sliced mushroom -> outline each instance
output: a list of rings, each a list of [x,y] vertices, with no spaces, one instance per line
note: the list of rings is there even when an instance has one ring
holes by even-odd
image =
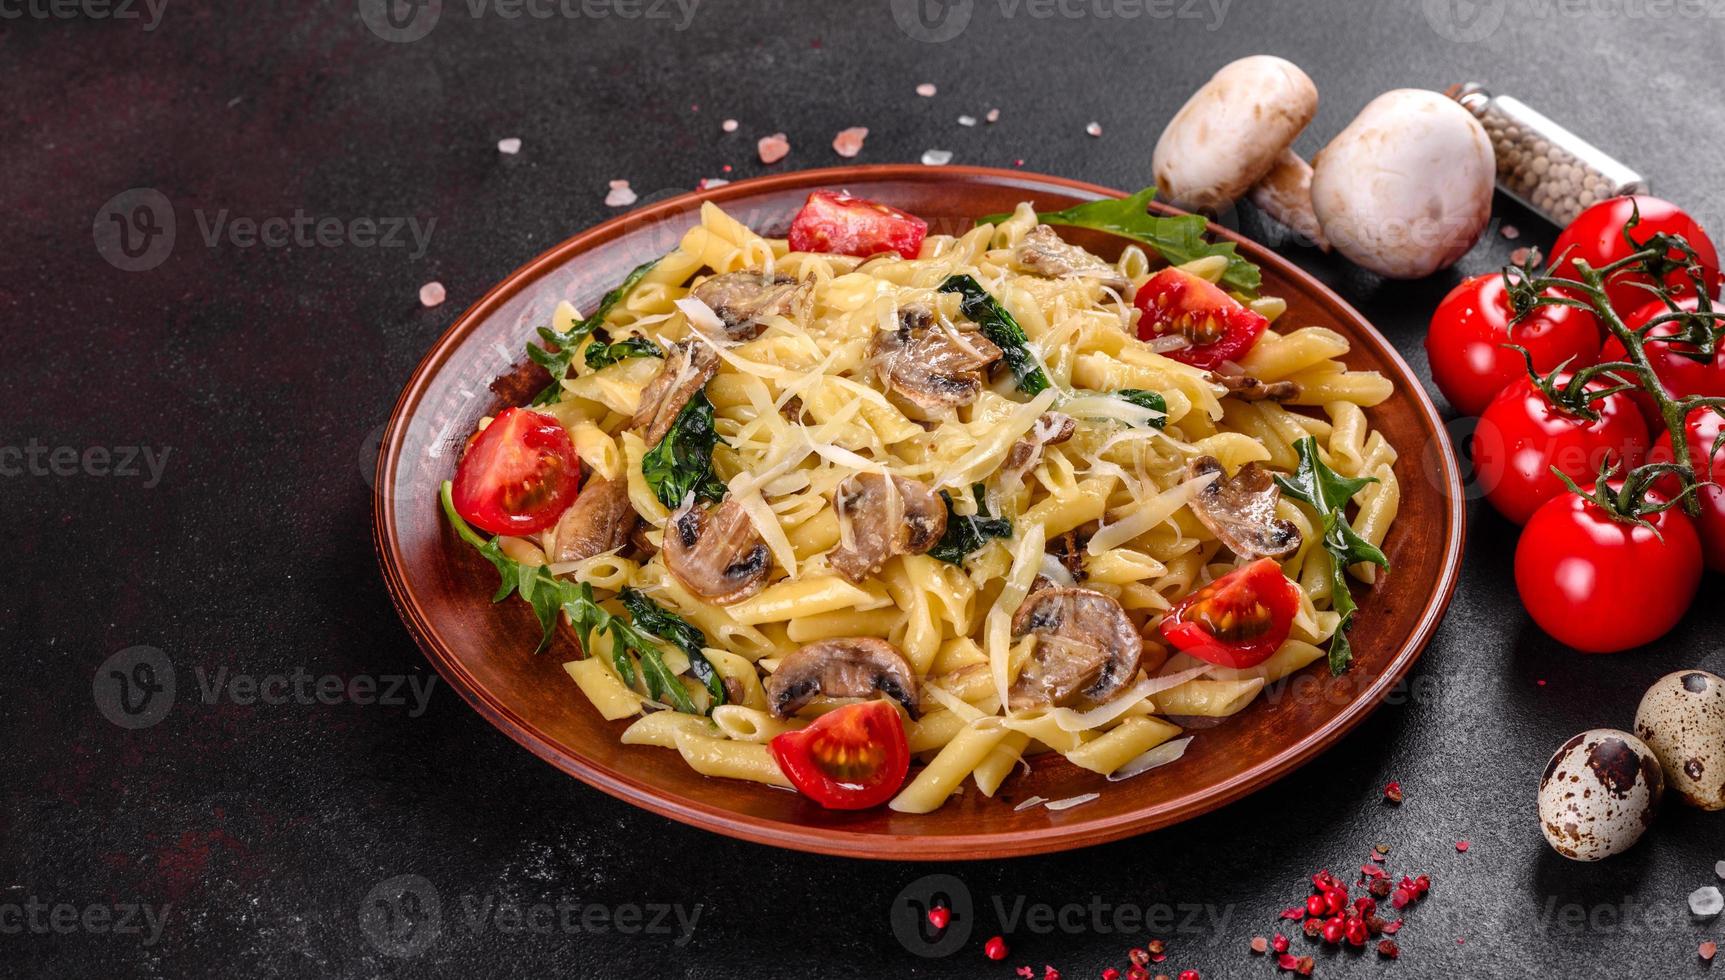
[[[1085,578],[1084,561],[1085,546],[1095,527],[1092,523],[1090,532],[1080,528],[1071,529],[1053,539],[1048,545],[1048,551],[1072,577],[1074,581],[1081,581]]]
[[[829,553],[829,563],[853,583],[877,572],[886,561],[895,555],[924,553],[938,543],[945,531],[947,512],[943,500],[924,483],[904,477],[863,472],[846,478],[835,489],[834,502],[841,528],[848,533],[849,544]]]
[[[868,357],[876,373],[891,392],[920,412],[937,414],[973,402],[981,391],[985,369],[1001,358],[1001,349],[979,333],[960,331],[948,325],[936,323],[933,311],[921,305],[901,309],[897,330],[878,332],[871,342]]]
[[[1088,589],[1057,587],[1034,592],[1021,604],[1012,621],[1013,635],[1038,634],[1037,648],[1009,692],[1009,707],[1014,710],[1049,705],[1064,705],[1081,700],[1104,703],[1131,682],[1138,669],[1143,647],[1142,638],[1116,599]]]
[[[553,562],[580,561],[605,552],[621,548],[630,543],[638,518],[629,499],[627,482],[623,480],[608,481],[595,475],[581,490],[574,503],[567,508],[556,524],[552,536]]]
[[[1243,465],[1231,479],[1227,478],[1219,461],[1207,455],[1190,461],[1187,471],[1187,479],[1215,473],[1217,477],[1197,493],[1190,507],[1201,522],[1238,557],[1250,560],[1267,557],[1282,558],[1298,549],[1301,542],[1300,532],[1292,522],[1275,518],[1279,492],[1269,472],[1253,462]]]
[[[663,560],[668,571],[692,594],[715,605],[730,605],[757,593],[764,585],[771,568],[770,553],[743,507],[734,500],[727,500],[711,509],[693,501],[671,515],[663,536]]]
[[[1010,446],[1001,467],[1008,472],[1022,473],[1033,467],[1040,458],[1043,447],[1063,443],[1070,440],[1076,431],[1076,421],[1070,416],[1057,412],[1047,412],[1040,416],[1027,435],[1019,439]]]
[[[812,301],[812,282],[800,282],[791,277],[744,270],[715,276],[694,287],[690,295],[710,307],[724,325],[727,335],[734,340],[752,339],[764,329],[762,321],[771,316],[784,316],[805,321]]]
[[[1013,251],[1010,260],[1013,267],[1019,271],[1045,278],[1083,278],[1123,292],[1131,282],[1113,266],[1082,248],[1068,243],[1049,225],[1039,225],[1027,233]]]
[[[1209,380],[1224,387],[1228,393],[1236,396],[1245,401],[1255,401],[1268,400],[1279,402],[1284,402],[1297,396],[1300,390],[1295,382],[1286,380],[1270,383],[1263,382],[1254,377],[1243,375],[1229,375],[1213,372],[1209,376]]]
[[[641,433],[644,442],[649,448],[659,444],[685,405],[715,374],[719,365],[718,355],[704,342],[691,338],[673,346],[659,374],[643,389],[639,404],[629,426]]]
[[[784,659],[764,683],[771,712],[778,717],[788,717],[818,696],[865,698],[881,692],[899,702],[913,719],[917,718],[916,681],[913,670],[900,651],[887,641],[872,636],[829,639],[804,646]]]

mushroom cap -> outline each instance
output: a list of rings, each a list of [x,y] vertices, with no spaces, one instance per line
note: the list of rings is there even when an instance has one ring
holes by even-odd
[[[687,402],[711,379],[718,369],[719,356],[704,342],[694,337],[672,346],[660,371],[642,391],[638,407],[630,422],[630,427],[641,432],[643,442],[650,448],[662,440]]]
[[[1483,126],[1464,107],[1437,92],[1400,88],[1373,99],[1315,158],[1311,191],[1314,211],[1333,246],[1356,264],[1391,279],[1420,278],[1451,265],[1472,247],[1489,222],[1495,176],[1495,154]]]
[[[1213,456],[1200,456],[1189,462],[1186,475],[1188,479],[1215,473],[1218,477],[1198,491],[1191,503],[1193,514],[1236,556],[1248,560],[1270,557],[1280,559],[1294,552],[1301,545],[1301,535],[1297,525],[1276,516],[1279,491],[1269,472],[1253,461],[1241,466],[1232,478],[1227,477],[1221,463]]]
[[[868,361],[896,403],[914,417],[935,416],[974,402],[981,391],[985,370],[1003,356],[1000,348],[980,333],[962,331],[937,321],[934,311],[922,304],[901,308],[896,330],[876,332],[868,348]]]
[[[1202,211],[1218,212],[1240,198],[1267,173],[1313,117],[1318,103],[1317,87],[1299,67],[1280,57],[1257,55],[1236,60],[1220,68],[1169,121],[1153,152],[1152,164],[1158,191],[1165,200]]]
[[[938,544],[946,529],[947,513],[944,501],[923,482],[901,476],[875,473],[858,473],[846,478],[835,487],[834,504],[842,528],[849,530],[850,544],[836,549],[828,555],[833,568],[855,583],[878,571],[894,555],[924,553]]]
[[[903,705],[912,719],[918,718],[915,673],[902,653],[889,642],[875,637],[845,637],[825,640],[804,646],[783,659],[765,683],[770,711],[777,717],[788,717],[819,695],[831,697],[868,697],[883,692]]]
[[[628,544],[639,520],[629,499],[626,479],[606,480],[596,475],[591,478],[575,500],[559,519],[550,538],[553,543],[552,559],[557,562],[580,561],[608,551],[621,548]]]
[[[1032,631],[1040,636],[1034,653],[1009,692],[1009,706],[1013,709],[1066,704],[1082,699],[1095,703],[1105,702],[1128,684],[1137,672],[1143,649],[1143,639],[1115,598],[1092,590],[1072,587],[1049,587],[1034,592],[1021,603],[1012,620],[1012,632],[1016,637]]]
[[[734,499],[729,499],[709,510],[698,501],[692,501],[669,516],[663,538],[663,559],[666,569],[686,589],[703,600],[718,605],[730,605],[755,594],[764,586],[772,566],[771,556],[745,509]]]

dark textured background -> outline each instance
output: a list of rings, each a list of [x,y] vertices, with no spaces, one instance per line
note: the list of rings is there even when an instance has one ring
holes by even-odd
[[[1717,580],[1678,630],[1651,649],[1585,658],[1545,640],[1517,606],[1510,574],[1513,528],[1476,506],[1456,603],[1406,691],[1313,765],[1248,799],[1189,825],[1071,854],[940,867],[865,863],[764,850],[632,810],[538,763],[438,683],[422,714],[400,705],[205,703],[199,676],[432,677],[384,595],[370,541],[372,440],[415,362],[462,308],[538,251],[606,217],[605,181],[625,177],[648,199],[692,187],[700,177],[758,175],[753,139],[783,129],[794,151],[777,169],[838,163],[827,144],[846,125],[872,129],[860,162],[909,161],[938,146],[965,163],[1023,166],[1124,188],[1143,186],[1159,126],[1220,63],[1268,51],[1304,65],[1324,100],[1302,148],[1314,151],[1378,91],[1475,79],[1524,98],[1631,162],[1716,230],[1725,226],[1718,65],[1725,20],[1635,3],[1480,5],[1502,23],[1478,43],[1460,43],[1450,3],[1235,3],[1196,16],[1103,17],[1089,0],[1040,19],[1031,0],[977,0],[956,39],[930,44],[901,31],[887,2],[700,3],[690,27],[621,15],[507,19],[452,0],[428,38],[391,44],[366,29],[352,0],[168,4],[159,22],[40,17],[6,0],[0,16],[0,445],[168,451],[162,477],[22,475],[0,480],[9,560],[1,562],[0,974],[40,976],[428,975],[1009,977],[1021,962],[1093,978],[1149,934],[1118,935],[1085,919],[1042,935],[1020,926],[1007,964],[984,961],[979,946],[1017,902],[1175,908],[1166,972],[1193,967],[1212,977],[1274,972],[1245,950],[1321,865],[1352,869],[1379,840],[1394,845],[1390,867],[1429,869],[1438,884],[1401,934],[1402,962],[1319,953],[1319,976],[1699,976],[1695,944],[1723,929],[1691,920],[1683,901],[1725,855],[1725,816],[1669,811],[1636,850],[1603,866],[1570,865],[1547,850],[1534,824],[1534,784],[1549,753],[1576,730],[1629,723],[1644,685],[1680,666],[1725,667]],[[1494,233],[1455,270],[1415,284],[1380,284],[1305,249],[1287,251],[1372,317],[1422,373],[1424,317],[1457,276],[1500,264],[1513,246]],[[198,225],[229,217],[435,218],[428,248],[207,245]],[[494,903],[700,903],[694,936],[509,932],[507,920],[468,917]],[[913,956],[888,927],[894,896],[933,871],[956,874],[976,900],[971,940],[946,959]],[[161,649],[180,685],[174,709],[154,727],[126,730],[99,714],[91,679],[108,656],[139,644]],[[170,200],[178,230],[172,254],[155,270],[124,273],[99,255],[91,231],[107,201],[130,188],[154,188]],[[16,911],[33,899],[74,907],[171,903],[159,940],[85,928],[20,930]],[[400,875],[422,875],[442,909],[436,925],[403,901],[360,915],[374,887]],[[1500,201],[1525,243],[1548,244],[1554,230]],[[415,290],[433,277],[449,286],[447,305],[422,310]],[[961,130],[954,118],[996,106],[998,125]],[[1391,778],[1408,792],[1399,810],[1379,802]],[[414,957],[391,956],[390,938],[425,947]],[[496,140],[522,137],[520,156],[499,156]]]

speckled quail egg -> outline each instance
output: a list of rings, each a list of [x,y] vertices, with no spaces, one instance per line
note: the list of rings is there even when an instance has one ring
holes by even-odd
[[[1542,831],[1552,847],[1567,858],[1594,862],[1626,850],[1636,843],[1656,816],[1664,786],[1661,767],[1654,752],[1632,734],[1614,729],[1593,729],[1572,737],[1553,755],[1539,783],[1538,808]]]
[[[1662,765],[1667,783],[1683,802],[1707,811],[1725,810],[1725,678],[1702,670],[1686,670],[1666,675],[1650,687],[1640,702],[1635,721],[1636,735],[1652,749]]]

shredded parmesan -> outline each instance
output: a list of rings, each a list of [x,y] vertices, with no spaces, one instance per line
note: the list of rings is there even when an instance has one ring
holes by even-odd
[[[1130,541],[1167,520],[1196,496],[1197,492],[1220,476],[1220,472],[1210,472],[1182,482],[1153,498],[1135,504],[1129,515],[1104,526],[1093,535],[1087,545],[1087,553],[1095,557]]]

